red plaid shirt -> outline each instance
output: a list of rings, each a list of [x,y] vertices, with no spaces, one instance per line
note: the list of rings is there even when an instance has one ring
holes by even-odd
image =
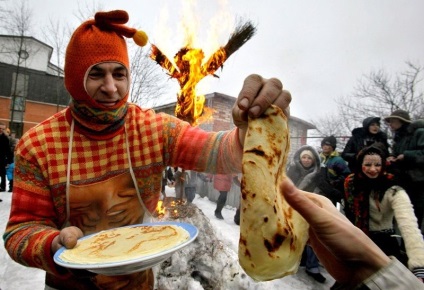
[[[12,259],[24,265],[41,268],[58,276],[62,270],[54,264],[51,253],[51,243],[66,219],[66,178],[70,133],[70,125],[66,118],[66,109],[56,114],[30,130],[21,138],[17,147],[15,165],[14,190],[10,217],[4,236],[5,246]],[[238,130],[227,132],[205,132],[167,114],[155,114],[153,110],[142,109],[134,104],[130,104],[125,124],[127,133],[132,166],[143,201],[150,211],[154,210],[160,195],[162,172],[167,165],[203,172],[218,173],[236,173],[241,171],[242,148],[238,140]],[[120,134],[108,140],[94,141],[74,131],[70,177],[71,184],[84,185],[107,180],[129,170],[125,133]]]

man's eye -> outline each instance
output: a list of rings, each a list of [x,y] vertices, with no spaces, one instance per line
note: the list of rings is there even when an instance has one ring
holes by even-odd
[[[98,78],[102,77],[103,74],[99,72],[92,72],[87,75],[91,78]]]
[[[114,77],[118,79],[121,79],[126,77],[126,74],[124,73],[114,73]]]

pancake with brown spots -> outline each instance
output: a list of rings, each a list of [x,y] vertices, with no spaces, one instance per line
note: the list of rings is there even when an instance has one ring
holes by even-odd
[[[244,144],[243,163],[243,175],[241,185],[242,196],[241,203],[240,237],[239,246],[239,263],[249,276],[258,281],[265,281],[280,278],[297,272],[305,245],[308,239],[308,224],[297,212],[293,210],[285,200],[279,186],[285,175],[286,163],[290,145],[288,121],[282,110],[275,106],[271,106],[261,118],[249,119],[247,132]]]

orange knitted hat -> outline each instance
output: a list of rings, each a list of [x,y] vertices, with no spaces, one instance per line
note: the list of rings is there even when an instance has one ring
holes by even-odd
[[[111,61],[122,63],[129,70],[129,61],[127,48],[125,39],[123,37],[132,37],[138,45],[143,46],[147,44],[147,35],[142,31],[122,25],[127,23],[129,18],[127,12],[122,10],[116,10],[108,12],[99,12],[95,14],[95,18],[82,23],[73,34],[66,50],[65,63],[65,85],[74,100],[78,102],[85,102],[94,107],[101,106],[87,94],[84,83],[87,70],[94,65],[102,62]],[[119,107],[126,103],[128,98],[128,93],[115,107]]]

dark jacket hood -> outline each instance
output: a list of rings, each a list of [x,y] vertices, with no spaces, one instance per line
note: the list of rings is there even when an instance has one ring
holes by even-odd
[[[373,116],[375,117],[368,117],[364,119],[362,124],[364,129],[364,130],[368,131],[369,127],[372,123],[376,123],[380,124],[380,122],[381,118],[377,117]]]

